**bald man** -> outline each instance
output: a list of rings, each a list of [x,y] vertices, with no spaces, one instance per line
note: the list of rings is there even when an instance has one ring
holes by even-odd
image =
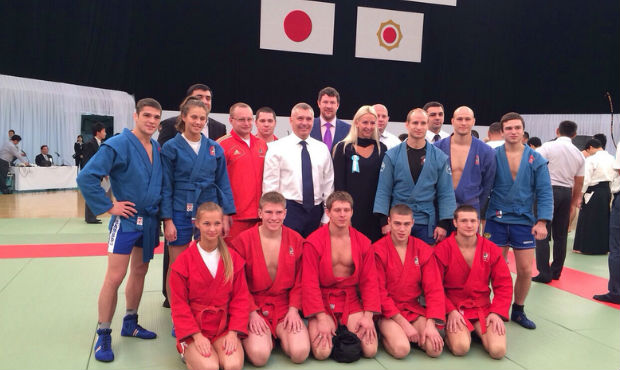
[[[454,132],[451,136],[438,141],[435,145],[448,155],[452,171],[452,180],[456,198],[457,206],[466,205],[473,206],[478,212],[485,207],[493,185],[496,169],[495,153],[492,148],[480,140],[472,136],[472,129],[475,124],[474,110],[466,106],[461,106],[454,111],[451,121]]]
[[[380,138],[380,142],[384,143],[388,149],[389,149],[400,144],[401,142],[398,137],[389,132],[385,130],[389,120],[388,110],[385,105],[379,104],[375,104],[373,107],[377,115],[377,127],[379,134]]]

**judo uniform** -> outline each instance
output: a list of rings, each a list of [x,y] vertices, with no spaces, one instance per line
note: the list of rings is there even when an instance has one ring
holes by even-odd
[[[512,299],[513,289],[511,275],[500,248],[488,240],[478,235],[476,249],[471,268],[467,263],[460,250],[454,233],[435,247],[434,251],[442,278],[445,292],[446,315],[454,310],[458,310],[466,320],[467,327],[472,332],[474,328],[472,322],[479,320],[483,335],[486,331],[486,318],[490,312],[498,314],[504,321],[508,321],[508,314]],[[489,282],[493,289],[493,299],[491,300]]]
[[[193,218],[200,204],[211,201],[217,203],[222,207],[224,214],[235,214],[235,206],[226,167],[226,163],[223,150],[216,142],[201,135],[200,153],[196,154],[181,134],[177,133],[175,137],[165,143],[162,149],[162,154],[164,169],[164,185],[162,193],[162,201],[161,218],[172,218],[173,211],[185,212]]]
[[[213,343],[218,338],[233,330],[243,335],[247,335],[250,302],[244,267],[244,261],[234,250],[230,250],[234,273],[231,281],[225,281],[224,266],[221,257],[218,266],[216,276],[212,276],[200,254],[196,241],[192,241],[187,249],[181,253],[171,267],[170,282],[170,300],[172,317],[175,328],[178,343],[183,342],[194,334],[200,332]]]
[[[496,149],[496,157],[497,171],[486,214],[486,219],[491,219],[499,223],[528,225],[533,226],[537,220],[551,220],[553,212],[553,196],[547,162],[541,155],[529,147],[525,145],[517,176],[513,181],[506,155],[505,146],[501,146]],[[537,217],[534,216],[533,208],[534,200],[536,200],[537,208]]]
[[[271,330],[272,336],[276,338],[276,327],[284,318],[288,312],[289,307],[302,308],[302,301],[301,282],[303,239],[299,234],[283,225],[276,276],[273,280],[269,274],[261,243],[258,225],[243,232],[233,239],[230,245],[245,261],[245,268],[250,294],[250,302],[249,311],[257,311],[265,319]]]
[[[160,147],[156,140],[150,139],[152,147],[152,163],[142,143],[130,130],[125,128],[120,135],[114,136],[103,143],[97,152],[88,162],[77,178],[78,185],[89,207],[96,214],[101,214],[111,209],[114,205],[101,186],[101,181],[104,176],[109,176],[113,193],[116,199],[120,201],[130,201],[135,204],[136,214],[128,218],[117,216],[111,218],[109,228],[111,229],[116,219],[120,218],[120,227],[122,232],[142,232],[143,250],[143,262],[149,262],[153,257],[154,248],[159,244],[158,231],[159,222],[158,218],[162,189],[162,163],[160,157]]]
[[[349,228],[352,257],[355,269],[350,277],[335,277],[333,273],[329,225],[324,225],[311,234],[304,244],[302,281],[303,297],[302,303],[304,315],[308,317],[324,311],[333,318],[336,324],[346,325],[350,314],[362,311],[380,313],[381,309],[374,254],[369,239],[353,228]]]
[[[457,205],[470,205],[476,208],[479,212],[486,204],[494,182],[496,168],[495,151],[482,141],[472,136],[472,141],[462,174],[457,186],[454,190]],[[450,137],[434,143],[450,158]]]
[[[407,143],[405,142],[387,151],[384,157],[380,172],[373,212],[388,215],[391,207],[397,204],[407,204],[412,210],[416,224],[428,225],[428,236],[432,237],[436,224],[436,220],[452,219],[456,204],[449,161],[447,156],[438,148],[427,141],[425,161],[417,183],[414,183],[410,170],[407,153]],[[436,212],[435,203],[437,202],[438,213]]]
[[[373,244],[375,252],[377,271],[381,300],[382,313],[384,317],[391,318],[399,313],[410,322],[414,321],[420,316],[433,319],[442,324],[445,320],[445,299],[440,275],[432,248],[421,240],[410,236],[408,242],[404,263],[402,262],[389,234]],[[424,293],[426,308],[419,303],[418,298]]]

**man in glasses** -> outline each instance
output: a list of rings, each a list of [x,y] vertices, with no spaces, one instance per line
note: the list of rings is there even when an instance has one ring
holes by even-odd
[[[236,214],[232,216],[232,224],[226,237],[226,242],[230,242],[235,236],[257,224],[259,220],[258,214],[259,202],[262,192],[263,169],[267,145],[264,141],[251,133],[253,126],[253,112],[250,106],[241,102],[232,105],[229,112],[229,121],[232,126],[231,133],[217,140],[224,150],[228,174],[231,185],[236,210]]]

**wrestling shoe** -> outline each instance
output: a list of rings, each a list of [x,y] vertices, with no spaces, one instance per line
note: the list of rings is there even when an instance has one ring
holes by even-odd
[[[525,328],[530,329],[535,329],[536,327],[535,323],[527,318],[527,317],[523,311],[514,311],[513,309],[511,316],[511,321],[518,323],[520,325]]]
[[[176,334],[174,324],[172,327],[171,333],[172,337],[175,337],[176,339]]]
[[[123,324],[121,332],[121,336],[134,337],[145,339],[154,339],[157,335],[153,332],[145,329],[138,324],[138,317],[137,313],[132,315],[126,315],[123,320]]]
[[[98,329],[96,332],[98,336],[96,343],[94,347],[94,352],[96,360],[104,362],[110,362],[114,360],[114,354],[111,347],[111,329]]]

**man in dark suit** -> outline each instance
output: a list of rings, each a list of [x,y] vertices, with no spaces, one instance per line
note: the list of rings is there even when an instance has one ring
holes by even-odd
[[[345,138],[348,133],[350,128],[349,124],[336,118],[336,114],[340,103],[340,96],[337,90],[331,87],[326,87],[319,91],[317,103],[320,111],[319,117],[315,118],[312,130],[310,136],[315,139],[324,142],[327,146],[330,152],[337,143]]]
[[[42,145],[40,149],[41,149],[41,153],[36,156],[35,161],[36,165],[42,167],[51,167],[53,164],[53,158],[49,153],[48,155],[48,150],[49,150],[47,145]]]
[[[198,97],[206,106],[208,111],[207,114],[210,113],[212,105],[212,91],[207,85],[201,84],[194,84],[187,89],[186,98],[190,96]],[[178,116],[175,116],[162,121],[161,120],[159,136],[157,140],[161,146],[168,140],[173,138],[177,133],[176,127],[175,127]],[[208,117],[205,127],[202,132],[207,137],[211,139],[216,140],[225,135],[226,135],[226,126],[222,123]]]
[[[186,98],[192,96],[198,97],[207,107],[207,114],[210,113],[212,105],[212,90],[207,85],[201,84],[194,84],[187,89],[186,94]],[[169,140],[177,135],[176,123],[179,116],[175,116],[162,121],[161,120],[159,134],[157,141],[162,146]],[[222,123],[208,117],[207,122],[202,132],[205,136],[213,140],[217,140],[221,137],[226,135],[226,126]],[[167,242],[165,242],[163,268],[163,284],[162,293],[165,298],[163,305],[165,307],[170,307],[169,304],[166,291],[166,280],[169,261]]]
[[[83,157],[82,160],[82,168],[84,168],[89,160],[91,159],[98,150],[103,140],[106,136],[106,132],[105,128],[102,123],[98,122],[94,124],[92,130],[93,138],[84,144],[83,143],[82,152]],[[91,224],[100,224],[102,221],[96,218],[96,216],[90,209],[85,202],[85,219],[86,223]]]

